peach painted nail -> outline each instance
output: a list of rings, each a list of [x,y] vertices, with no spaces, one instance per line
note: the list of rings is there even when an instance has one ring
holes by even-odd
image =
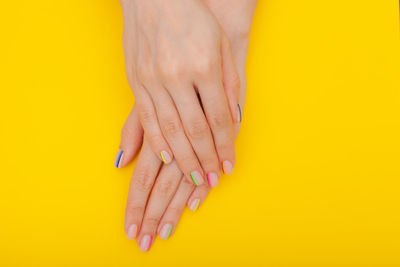
[[[115,159],[114,165],[116,168],[120,168],[122,162],[123,156],[123,150],[119,149],[117,155]]]
[[[136,238],[137,234],[137,225],[134,224],[130,226],[128,230],[127,237],[128,239],[132,240]]]
[[[192,179],[196,186],[201,185],[199,184],[203,184],[204,180],[200,173],[198,171],[194,171],[190,173]]]
[[[164,150],[160,152],[161,157],[163,162],[165,163],[163,164],[168,164],[172,161],[172,157],[170,155],[167,151]]]
[[[173,228],[172,224],[165,224],[162,228],[160,232],[159,238],[160,237],[162,239],[167,240],[169,237],[171,233]]]
[[[226,160],[224,161],[223,162],[223,172],[226,174],[231,174],[233,171],[233,166],[231,162]]]
[[[200,201],[201,200],[197,198],[197,199],[192,200],[192,201],[189,207],[190,210],[195,211],[198,209]]]
[[[148,235],[144,235],[146,236],[143,236],[142,241],[141,239],[140,247],[139,247],[141,251],[148,251],[150,248],[152,240],[152,236]]]
[[[214,187],[218,185],[218,177],[216,173],[208,173],[207,176],[208,183],[210,187]]]

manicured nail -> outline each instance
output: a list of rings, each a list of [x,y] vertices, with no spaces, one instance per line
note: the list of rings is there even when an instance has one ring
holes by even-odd
[[[210,187],[214,187],[218,185],[218,177],[216,173],[208,173],[207,176],[208,183]]]
[[[120,149],[119,148],[117,155],[115,159],[114,165],[116,168],[120,168],[120,164],[122,163],[123,155],[123,151]]]
[[[191,175],[190,173],[192,179],[196,186],[201,185],[199,184],[203,184],[204,181],[203,178],[198,171],[193,171],[192,173],[191,171]]]
[[[160,152],[161,157],[163,162],[165,163],[163,164],[167,164],[171,162],[172,160],[172,159],[168,152],[164,150]]]
[[[171,225],[173,224],[165,224],[162,228],[160,232],[160,233],[159,237],[162,239],[167,240],[169,237],[172,231],[173,226]]]
[[[190,210],[195,211],[198,209],[200,201],[200,199],[196,199],[192,200],[192,201],[189,207]]]
[[[152,236],[148,235],[144,235],[146,236],[143,236],[142,241],[141,239],[140,247],[139,247],[141,251],[148,251],[150,248],[152,240]]]
[[[231,174],[233,171],[233,166],[231,162],[226,160],[224,161],[223,162],[223,172],[226,174]]]
[[[237,106],[238,110],[237,121],[240,123],[242,120],[242,113],[241,108],[239,103]]]
[[[134,224],[130,226],[128,230],[127,237],[128,239],[132,240],[136,238],[137,234],[137,229],[138,231],[137,225]]]

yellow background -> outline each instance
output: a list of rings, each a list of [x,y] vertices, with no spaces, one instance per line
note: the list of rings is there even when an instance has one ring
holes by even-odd
[[[133,98],[125,78],[121,40],[122,21],[119,1],[93,0],[49,1],[2,1],[0,12],[0,149],[0,266],[158,266],[162,264],[176,266],[262,265],[267,266],[400,266],[400,54],[398,2],[389,0],[339,0],[335,1],[307,0],[261,0],[256,12],[248,59],[248,94],[242,127],[237,143],[237,164],[234,175],[224,178],[197,213],[186,211],[174,236],[168,241],[157,239],[150,253],[139,252],[135,242],[126,239],[123,229],[124,208],[133,164],[124,170],[114,169],[113,162],[119,142],[120,130],[133,103]]]

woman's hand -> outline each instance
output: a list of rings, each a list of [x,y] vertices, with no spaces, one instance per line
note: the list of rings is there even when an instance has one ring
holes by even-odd
[[[186,203],[191,210],[196,210],[205,199],[209,192],[211,186],[215,186],[218,181],[208,181],[209,186],[203,185],[196,187],[185,179],[181,179],[182,174],[175,162],[169,165],[163,165],[150,150],[149,145],[145,141],[138,159],[132,179],[127,202],[125,222],[125,230],[129,239],[136,239],[141,250],[147,251],[152,245],[156,233],[163,239],[167,239],[174,233]],[[233,58],[240,75],[240,107],[244,106],[246,86],[245,65],[248,42],[248,35],[255,6],[257,1],[253,0],[249,1],[250,7],[244,8],[241,1],[237,1],[226,6],[218,6],[219,0],[209,0],[207,4],[216,15],[224,30],[228,32],[233,48]],[[125,152],[124,166],[130,162],[137,152],[142,142],[143,129],[141,127],[137,111],[134,107],[126,122],[122,131],[121,142],[121,147]],[[236,123],[234,131],[237,137],[240,125]],[[241,15],[245,16],[238,21],[237,17]]]
[[[239,80],[231,54],[229,41],[211,12],[200,0],[151,0],[145,1],[121,0],[124,22],[123,40],[127,77],[135,96],[138,113],[147,140],[159,159],[169,164],[174,157],[183,175],[199,186],[206,179],[217,180],[220,175],[220,166],[226,174],[231,173],[235,162],[233,122],[239,122],[241,116],[238,101]],[[117,156],[116,165],[120,167],[126,164],[128,156],[123,151]]]
[[[127,201],[125,221],[125,231],[129,239],[136,239],[140,249],[143,251],[148,251],[152,245],[157,233],[161,239],[168,239],[175,231],[185,206],[187,204],[190,210],[195,211],[203,202],[207,196],[211,187],[218,184],[218,180],[214,181],[208,180],[208,186],[204,184],[196,187],[186,179],[182,179],[183,175],[175,161],[167,165],[162,165],[162,163],[153,152],[148,143],[145,139],[137,162],[131,182]],[[127,120],[122,131],[121,142],[121,146],[127,153],[126,163],[130,162],[135,155],[142,140],[143,131],[140,126],[139,117],[135,107],[134,107]],[[241,68],[241,92],[245,90],[246,83],[244,67],[245,60],[239,52],[236,57],[238,66]],[[245,94],[240,93],[240,104],[244,106]],[[235,124],[235,137],[238,133],[240,124]]]
[[[147,140],[144,139],[142,148],[135,167],[129,190],[126,209],[125,224],[125,230],[129,239],[137,239],[139,247],[142,251],[148,251],[153,243],[157,233],[160,238],[167,240],[175,230],[186,204],[193,211],[197,210],[201,203],[204,201],[210,190],[211,186],[215,186],[218,181],[208,181],[209,185],[204,184],[196,187],[186,179],[183,179],[183,175],[175,161],[167,165],[163,165],[151,149]],[[130,156],[127,160],[132,160],[137,150],[137,146],[141,140],[141,132],[137,133],[138,121],[138,115],[134,107],[125,124],[121,142]],[[239,128],[235,128],[237,133]]]

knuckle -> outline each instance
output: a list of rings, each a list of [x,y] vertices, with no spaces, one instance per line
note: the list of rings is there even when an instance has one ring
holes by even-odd
[[[142,64],[142,66],[141,67],[137,69],[137,78],[140,82],[144,84],[148,84],[150,82],[154,80],[154,73],[152,69],[149,65]]]
[[[215,156],[214,158],[214,151],[213,151],[210,156],[201,160],[201,163],[205,170],[214,170],[220,168],[218,167],[219,165],[218,158]]]
[[[165,80],[172,82],[180,82],[184,78],[187,71],[187,67],[181,62],[177,60],[173,61],[165,61],[165,60],[160,62],[158,68],[160,73]]]
[[[230,125],[229,116],[225,113],[227,112],[219,112],[212,114],[210,117],[210,122],[209,120],[210,126],[214,129],[222,129],[226,128]]]
[[[145,217],[143,221],[143,225],[145,225],[152,228],[156,228],[158,225],[160,218],[155,217],[151,216],[147,217]]]
[[[228,82],[232,89],[237,90],[240,88],[241,83],[239,75],[235,72],[233,72],[228,79],[230,80]]]
[[[143,123],[147,123],[155,121],[155,116],[154,112],[150,109],[145,107],[141,107],[138,109],[139,115]]]
[[[197,60],[197,62],[194,68],[195,68],[195,72],[199,75],[203,77],[208,77],[216,70],[217,62],[211,57],[204,56],[201,60]]]
[[[175,184],[173,180],[169,179],[168,180],[156,183],[154,190],[155,193],[163,196],[172,194],[175,190]]]
[[[159,148],[163,147],[164,139],[162,135],[156,133],[154,134],[148,134],[148,137],[150,142],[153,146],[154,147],[158,150]]]
[[[181,126],[179,122],[177,120],[173,119],[168,119],[163,125],[163,130],[166,136],[171,137],[175,137],[181,130]]]
[[[194,188],[193,182],[185,178],[182,180],[183,185],[186,187]]]
[[[121,138],[124,139],[131,139],[135,134],[135,130],[126,123],[125,123],[121,131]]]
[[[132,216],[140,216],[144,211],[144,207],[131,205],[128,204],[126,208],[126,214],[128,214]]]
[[[151,189],[153,184],[153,180],[151,176],[150,169],[151,168],[143,168],[139,169],[141,170],[136,170],[135,174],[135,178],[133,182],[133,185],[135,189],[141,192],[149,192]]]
[[[218,153],[223,155],[223,157],[221,156],[220,158],[225,158],[233,160],[235,152],[233,150],[232,144],[231,144],[227,142],[222,142],[224,143],[217,144],[217,147]]]
[[[179,218],[183,212],[184,211],[183,207],[179,207],[171,206],[173,207],[169,207],[167,212],[171,214],[174,218],[175,217]]]
[[[190,123],[187,130],[190,139],[200,139],[205,138],[209,130],[207,123],[202,119],[197,119]]]

